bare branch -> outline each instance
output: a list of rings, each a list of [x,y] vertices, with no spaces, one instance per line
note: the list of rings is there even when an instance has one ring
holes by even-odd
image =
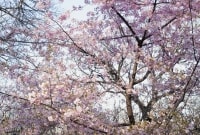
[[[106,134],[109,132],[104,131],[104,130],[93,127],[86,124],[77,120],[71,119],[70,120],[76,124],[80,125],[84,127],[92,130],[102,134]]]
[[[124,22],[131,32],[134,37],[135,35],[136,40],[136,41],[140,41],[139,37],[138,36],[137,37],[135,32],[129,24],[127,20],[113,7],[112,8],[120,18],[120,20],[121,18],[123,22]]]
[[[161,25],[161,29],[164,29],[166,27],[175,20],[178,18],[176,17],[174,17],[171,19],[162,26]]]
[[[134,84],[137,84],[143,82],[148,76],[148,75],[152,72],[148,70],[144,76],[140,79],[135,81]]]
[[[195,49],[195,45],[194,34],[193,36],[194,32],[194,26],[193,21],[192,8],[191,0],[189,0],[189,4],[190,14],[190,19],[191,25],[192,37],[191,37],[193,49],[194,55],[195,60],[197,61],[196,50]]]
[[[191,75],[190,75],[188,80],[184,88],[183,89],[183,93],[180,98],[176,101],[175,100],[174,106],[172,110],[175,111],[177,107],[178,107],[180,103],[184,101],[185,96],[188,91],[192,89],[188,88],[189,84],[191,83],[192,77],[193,77],[198,65],[200,61],[200,56],[197,60],[197,61],[192,71]]]
[[[134,37],[134,35],[121,35],[123,36],[114,37],[110,37],[106,38],[108,37],[100,39],[101,40],[112,40],[119,39],[123,38]]]

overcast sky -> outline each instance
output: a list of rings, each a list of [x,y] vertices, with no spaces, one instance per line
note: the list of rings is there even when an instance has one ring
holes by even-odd
[[[59,4],[61,10],[65,12],[65,11],[70,10],[72,11],[73,10],[73,6],[77,7],[79,6],[83,6],[83,10],[82,10],[78,12],[73,12],[75,13],[71,14],[71,18],[81,19],[85,19],[86,17],[86,13],[89,11],[94,9],[94,6],[89,6],[84,4],[84,0],[65,0],[64,2]]]

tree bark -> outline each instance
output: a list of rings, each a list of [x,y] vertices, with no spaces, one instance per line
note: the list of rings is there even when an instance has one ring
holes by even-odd
[[[126,96],[126,104],[127,112],[130,124],[133,125],[135,124],[135,121],[133,113],[132,104],[131,99],[131,95],[130,94],[126,94],[125,98]]]
[[[140,108],[142,113],[142,117],[141,120],[147,121],[151,122],[151,117],[150,119],[149,112],[151,111],[151,107],[147,106],[142,106],[144,107]]]

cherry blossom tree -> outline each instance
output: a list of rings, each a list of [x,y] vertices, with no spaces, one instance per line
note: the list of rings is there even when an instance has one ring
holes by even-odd
[[[84,21],[75,21],[70,26],[58,21],[54,21],[65,36],[66,43],[62,45],[68,49],[76,64],[77,69],[81,71],[75,76],[79,77],[72,76],[73,80],[82,80],[86,84],[93,84],[97,86],[97,95],[102,95],[106,93],[118,94],[122,95],[126,105],[126,114],[128,117],[128,122],[119,124],[118,126],[136,124],[134,113],[134,106],[138,106],[141,114],[140,120],[153,121],[149,114],[153,113],[155,120],[162,116],[154,112],[160,102],[165,99],[165,102],[164,117],[161,121],[165,121],[166,130],[162,132],[170,132],[170,128],[169,124],[181,103],[185,103],[188,96],[198,90],[198,74],[199,56],[198,29],[199,25],[198,20],[199,11],[197,7],[199,1],[143,1],[133,2],[128,0],[126,1],[86,1],[87,4],[97,4],[95,11],[88,13],[88,20]],[[160,120],[155,121],[160,122]]]
[[[38,48],[34,48],[36,44],[44,44],[45,42],[34,40],[34,36],[39,36],[34,34],[32,31],[38,29],[39,24],[44,22],[44,17],[51,17],[52,12],[50,9],[52,6],[50,1],[46,1],[38,0],[40,1],[30,0],[26,1],[22,0],[15,0],[17,1],[9,0],[2,0],[0,3],[0,26],[1,30],[0,37],[0,69],[1,84],[0,88],[1,92],[0,91],[1,101],[1,111],[0,115],[1,125],[1,129],[0,127],[1,135],[9,126],[15,128],[16,122],[12,121],[15,116],[12,116],[20,109],[24,110],[24,104],[28,104],[29,100],[22,97],[23,92],[20,87],[15,85],[17,80],[21,77],[30,75],[31,71],[37,70],[37,66],[38,62],[37,60],[38,56],[36,56],[36,52]],[[28,114],[27,110],[24,115]]]
[[[10,120],[15,124],[21,124],[28,130],[23,132],[30,132],[38,134],[92,134],[96,133],[101,134],[185,134],[199,128],[193,124],[192,115],[188,115],[189,110],[193,108],[189,102],[193,95],[199,96],[199,70],[200,52],[199,29],[200,1],[196,0],[100,0],[85,0],[85,6],[90,5],[95,7],[94,11],[88,11],[86,20],[79,20],[69,15],[82,9],[81,6],[74,7],[72,11],[68,11],[56,16],[45,14],[47,15],[41,22],[37,22],[38,27],[32,29],[30,37],[31,41],[29,50],[38,58],[31,62],[35,67],[26,62],[25,65],[34,68],[34,70],[29,70],[11,71],[15,85],[16,93],[1,93],[19,102],[16,106],[15,113],[16,117]],[[119,106],[111,107],[107,110],[103,108],[111,105],[110,101],[117,101],[122,103]],[[40,1],[36,5],[43,10],[46,9],[46,5]],[[24,53],[30,55],[29,51]],[[104,99],[109,96],[109,100]]]

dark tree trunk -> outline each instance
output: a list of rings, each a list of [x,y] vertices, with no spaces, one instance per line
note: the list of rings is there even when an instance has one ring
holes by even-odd
[[[144,106],[140,107],[142,113],[142,117],[141,120],[143,120],[151,122],[151,118],[150,118],[149,114],[151,110],[151,106]]]
[[[130,124],[134,125],[135,123],[135,121],[133,113],[132,104],[131,99],[131,95],[130,94],[126,94],[126,104],[127,112]]]

